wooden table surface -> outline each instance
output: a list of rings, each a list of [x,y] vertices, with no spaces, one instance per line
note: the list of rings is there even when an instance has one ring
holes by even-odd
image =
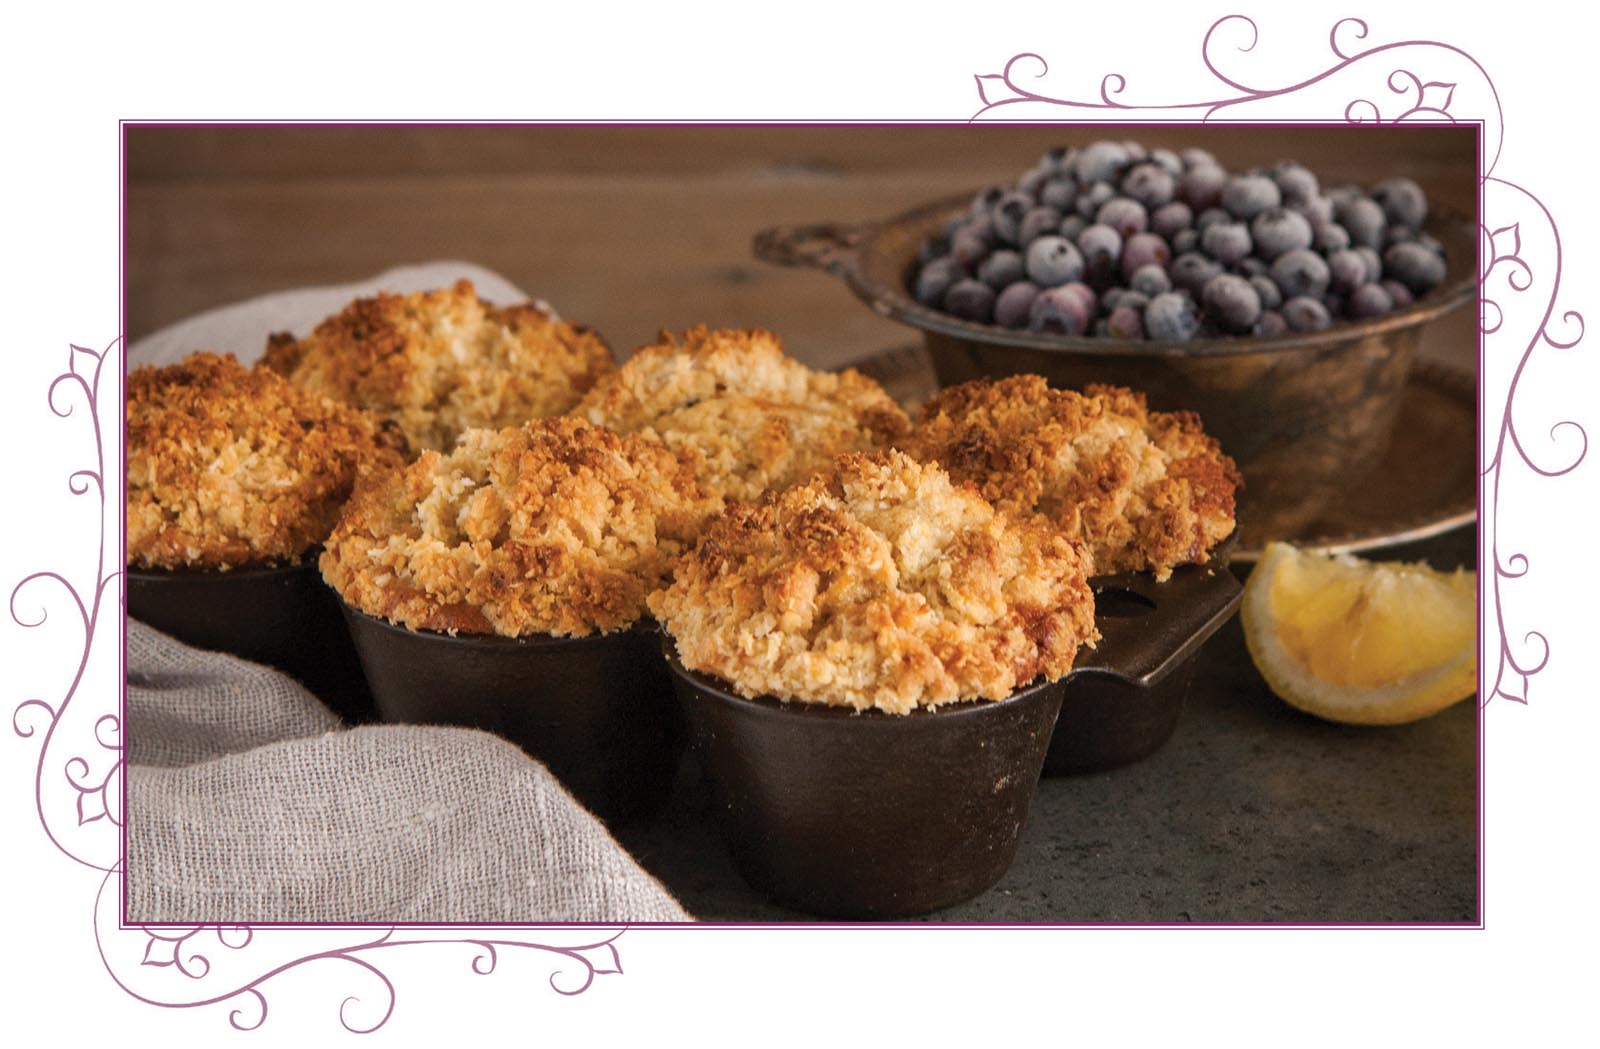
[[[476,261],[602,332],[620,353],[647,342],[657,330],[701,324],[769,327],[782,335],[792,353],[816,365],[833,366],[907,339],[906,330],[862,307],[839,282],[812,271],[784,270],[752,259],[751,235],[772,224],[882,219],[932,199],[1014,179],[1051,145],[1133,137],[1151,146],[1204,146],[1231,168],[1298,159],[1332,184],[1402,173],[1419,180],[1437,205],[1475,214],[1476,131],[1467,128],[1223,127],[1077,129],[1047,126],[791,127],[239,127],[128,128],[126,219],[127,334],[132,340],[197,311],[268,291],[361,279],[398,264],[442,258]],[[1475,360],[1474,318],[1462,312],[1423,351],[1469,364]]]

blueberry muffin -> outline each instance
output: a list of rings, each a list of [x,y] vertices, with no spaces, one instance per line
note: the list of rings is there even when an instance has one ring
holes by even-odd
[[[1040,375],[1019,375],[996,381],[984,379],[946,388],[925,403],[905,449],[919,458],[940,464],[954,480],[969,482],[998,509],[1015,514],[1043,514],[1090,549],[1096,574],[1150,570],[1158,580],[1168,578],[1176,565],[1205,563],[1216,545],[1234,531],[1235,494],[1242,481],[1234,463],[1205,431],[1194,412],[1150,412],[1143,395],[1120,387],[1092,386],[1081,392],[1051,388]]]
[[[271,336],[262,364],[308,390],[374,411],[399,425],[415,449],[448,449],[465,429],[505,427],[566,412],[614,365],[608,346],[592,331],[556,319],[531,304],[497,307],[480,299],[470,281],[462,280],[449,288],[403,295],[387,294],[356,300],[301,339],[282,333]]]
[[[415,630],[526,635],[580,636],[624,629],[644,615],[646,596],[666,582],[673,561],[722,504],[699,485],[690,461],[650,435],[623,435],[573,419],[556,417],[501,430],[469,429],[450,453],[429,450],[402,471],[391,472],[358,489],[328,541],[320,563],[324,578],[354,608]]]
[[[672,585],[650,596],[650,609],[671,636],[683,666],[720,678],[740,694],[899,713],[966,700],[1002,700],[1039,678],[1055,680],[1069,672],[1080,646],[1097,641],[1086,555],[1073,541],[1042,519],[1016,520],[997,512],[971,488],[954,485],[941,468],[895,453],[843,455],[828,473],[753,503],[732,504],[708,529],[696,548],[679,562]]]
[[[713,491],[728,500],[754,500],[766,491],[805,481],[845,452],[884,450],[909,430],[909,419],[875,381],[853,370],[836,373],[813,370],[785,355],[780,338],[766,330],[712,330],[702,325],[676,336],[663,331],[657,343],[641,349],[615,372],[600,379],[572,414],[622,432],[651,432],[672,447],[698,453],[700,476]]]
[[[403,464],[404,439],[372,415],[295,386],[274,373],[242,367],[232,356],[198,353],[173,366],[137,368],[127,380],[127,557],[135,569],[222,570],[299,562],[327,537],[358,478]]]

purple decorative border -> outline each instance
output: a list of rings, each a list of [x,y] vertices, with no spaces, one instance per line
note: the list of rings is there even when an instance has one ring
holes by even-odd
[[[371,959],[392,948],[436,944],[468,945],[472,973],[494,973],[503,947],[548,952],[581,967],[577,982],[564,987],[552,971],[549,985],[560,994],[580,995],[600,976],[622,972],[616,942],[625,928],[596,941],[568,947],[488,935],[434,938],[427,929],[403,938],[398,927],[253,928],[246,926],[127,927],[121,923],[121,720],[114,708],[96,716],[73,705],[89,664],[107,588],[119,582],[120,568],[108,572],[104,555],[107,526],[120,526],[120,507],[107,504],[105,490],[106,436],[100,425],[99,385],[118,341],[101,351],[71,346],[67,369],[49,385],[48,406],[59,418],[71,417],[75,406],[58,400],[58,392],[76,386],[91,417],[97,457],[94,467],[72,471],[67,481],[73,495],[95,494],[101,531],[93,584],[81,591],[60,571],[38,571],[16,584],[8,608],[17,625],[36,629],[49,618],[42,601],[36,618],[18,609],[23,593],[51,581],[69,597],[83,636],[77,668],[61,699],[26,698],[13,711],[13,730],[24,739],[42,735],[34,779],[35,807],[48,839],[69,859],[105,873],[95,903],[95,938],[102,961],[116,984],[141,1003],[181,1009],[231,1004],[227,1020],[236,1030],[256,1030],[268,1016],[267,986],[282,973],[315,963],[337,964],[365,977],[378,993],[376,1015],[364,1020],[356,1014],[373,1005],[353,993],[342,998],[337,1016],[351,1032],[374,1032],[390,1021],[396,1002],[396,985]],[[1534,194],[1496,175],[1502,139],[1500,98],[1484,68],[1469,53],[1438,41],[1410,40],[1351,51],[1340,38],[1366,39],[1368,24],[1350,17],[1334,24],[1327,41],[1336,62],[1309,77],[1273,88],[1252,87],[1226,71],[1213,52],[1222,36],[1247,27],[1249,41],[1234,46],[1239,54],[1255,50],[1260,34],[1251,19],[1231,15],[1211,24],[1200,47],[1203,66],[1229,92],[1199,102],[1133,105],[1124,100],[1129,80],[1116,72],[1102,77],[1098,102],[1078,101],[1022,85],[1026,70],[1038,81],[1050,72],[1044,58],[1031,52],[1014,56],[1000,73],[975,77],[981,107],[974,120],[1036,105],[1058,120],[1061,108],[1093,121],[1134,118],[1171,120],[1172,116],[1246,118],[1248,107],[1315,90],[1402,53],[1433,54],[1468,66],[1478,82],[1467,85],[1489,102],[1476,116],[1460,97],[1463,80],[1427,79],[1398,65],[1381,78],[1393,101],[1389,112],[1365,94],[1344,100],[1341,123],[1480,122],[1493,129],[1493,155],[1483,164],[1480,275],[1484,350],[1516,359],[1492,451],[1482,464],[1488,499],[1493,588],[1480,587],[1480,599],[1492,597],[1501,641],[1493,689],[1479,689],[1484,703],[1496,696],[1526,704],[1530,679],[1548,665],[1550,646],[1541,631],[1526,629],[1514,649],[1503,585],[1528,575],[1533,563],[1523,551],[1502,555],[1498,517],[1500,486],[1509,469],[1547,478],[1569,473],[1587,456],[1587,432],[1574,420],[1557,421],[1547,432],[1552,446],[1576,436],[1577,446],[1559,465],[1544,464],[1526,446],[1513,409],[1526,367],[1539,348],[1571,349],[1583,339],[1583,317],[1566,309],[1559,323],[1576,332],[1567,340],[1550,333],[1560,291],[1562,244],[1553,217]],[[1542,301],[1538,322],[1518,329],[1502,304],[1529,294]],[[286,938],[325,936],[333,932],[349,940],[308,953],[281,950]],[[1548,258],[1529,247],[1526,229],[1551,242]],[[270,963],[262,947],[271,938],[280,949]]]

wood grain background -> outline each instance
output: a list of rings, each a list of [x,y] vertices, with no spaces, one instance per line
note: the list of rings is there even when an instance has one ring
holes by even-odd
[[[657,330],[699,323],[767,326],[782,334],[792,353],[827,366],[912,339],[911,332],[863,308],[841,284],[814,271],[784,270],[755,261],[749,252],[752,235],[770,224],[888,217],[929,199],[1014,179],[1048,147],[1116,136],[1176,148],[1199,144],[1232,168],[1296,158],[1331,184],[1405,174],[1420,181],[1436,205],[1475,215],[1477,142],[1475,128],[940,126],[793,127],[129,126],[126,130],[126,277],[128,336],[133,339],[197,311],[272,290],[361,279],[394,265],[445,257],[479,262],[601,331],[620,353],[649,340]],[[1467,365],[1475,361],[1476,318],[1462,310],[1431,334],[1423,352]]]

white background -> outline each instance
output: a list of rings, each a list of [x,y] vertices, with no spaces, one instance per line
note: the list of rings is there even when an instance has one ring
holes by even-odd
[[[1593,35],[1565,5],[1521,2],[1513,10],[1391,3],[1215,6],[1211,4],[923,4],[888,10],[858,2],[729,6],[696,14],[685,4],[475,10],[469,3],[192,5],[158,17],[148,5],[26,5],[8,11],[0,78],[6,148],[0,257],[5,293],[3,408],[7,481],[0,572],[3,589],[41,567],[77,572],[94,540],[85,502],[66,493],[65,475],[92,453],[79,417],[56,419],[43,400],[73,341],[101,348],[118,332],[118,118],[968,118],[977,107],[972,74],[995,72],[1019,50],[1047,54],[1062,89],[1092,100],[1103,73],[1122,72],[1139,101],[1188,100],[1221,90],[1200,65],[1200,37],[1217,17],[1240,10],[1258,18],[1262,40],[1243,66],[1262,84],[1283,84],[1330,65],[1326,33],[1340,16],[1367,17],[1371,43],[1430,37],[1467,50],[1489,70],[1505,107],[1505,150],[1498,173],[1536,191],[1559,221],[1566,251],[1561,307],[1600,316],[1592,161]],[[1527,552],[1530,574],[1506,587],[1513,634],[1542,630],[1553,653],[1523,706],[1495,700],[1486,710],[1486,930],[1169,930],[629,931],[620,943],[626,971],[569,1000],[548,991],[549,961],[537,955],[506,956],[493,976],[473,976],[465,948],[403,948],[380,960],[399,992],[394,1016],[370,1041],[401,1046],[504,1033],[519,1042],[723,1037],[780,1044],[875,1037],[994,1043],[1028,1032],[1063,1041],[1281,1043],[1550,1043],[1592,1034],[1592,964],[1597,702],[1587,663],[1595,648],[1594,456],[1563,477],[1539,480],[1515,468],[1503,480],[1501,553]],[[272,1013],[255,1034],[234,1035],[224,1006],[157,1010],[118,991],[95,953],[90,914],[99,876],[69,863],[45,839],[32,803],[36,740],[19,739],[0,722],[0,838],[7,848],[0,899],[7,923],[1,1020],[11,1044],[208,1044],[235,1038],[261,1045],[350,1040],[335,1019],[341,998],[370,986],[336,962],[288,973],[266,988]],[[1571,351],[1536,351],[1515,413],[1535,459],[1561,460],[1549,426],[1573,418],[1599,437],[1595,338]],[[61,692],[63,659],[76,648],[69,604],[52,594],[50,626],[26,632],[0,616],[0,711]],[[115,688],[115,665],[95,667],[86,688]]]

